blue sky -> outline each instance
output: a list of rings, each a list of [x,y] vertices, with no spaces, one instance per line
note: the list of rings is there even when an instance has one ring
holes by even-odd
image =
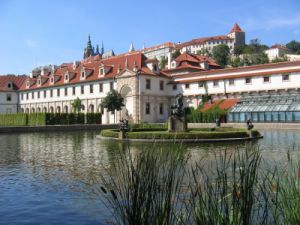
[[[300,40],[300,5],[299,0],[270,0],[266,1],[260,0],[243,1],[237,0],[217,0],[213,1],[191,0],[154,0],[150,1],[134,0],[50,0],[0,0],[0,74],[14,73],[19,74],[27,74],[36,66],[69,62],[82,59],[83,49],[86,44],[88,34],[90,34],[93,44],[104,42],[105,50],[113,49],[117,53],[127,52],[132,41],[136,49],[141,48],[144,42],[147,47],[169,41],[175,42],[184,41],[199,37],[227,34],[236,21],[246,32],[247,43],[250,39],[258,38],[265,44],[270,45],[277,43],[286,43],[292,40]]]

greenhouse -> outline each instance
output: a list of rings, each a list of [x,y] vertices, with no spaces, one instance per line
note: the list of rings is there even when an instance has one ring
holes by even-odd
[[[248,119],[250,119],[254,122],[300,122],[300,95],[296,94],[291,94],[289,95],[275,95],[257,96],[253,96],[245,97],[238,102],[228,113],[228,122],[244,122]]]

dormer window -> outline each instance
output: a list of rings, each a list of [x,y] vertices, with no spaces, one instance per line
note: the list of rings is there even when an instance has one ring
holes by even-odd
[[[65,73],[64,80],[65,82],[69,82],[69,74],[67,73]]]
[[[29,88],[30,86],[30,81],[28,81],[30,80],[26,81],[26,88]]]
[[[7,84],[7,88],[10,89],[12,89],[13,86],[11,81],[10,80]]]
[[[157,64],[153,64],[153,71],[157,71]]]
[[[37,84],[39,87],[41,84],[41,79],[38,79]]]
[[[54,77],[50,77],[50,83],[53,84],[54,84]]]
[[[100,71],[100,75],[105,75],[105,71],[104,68],[101,68]]]
[[[86,78],[86,72],[84,68],[81,70],[81,74],[80,79],[83,80]]]

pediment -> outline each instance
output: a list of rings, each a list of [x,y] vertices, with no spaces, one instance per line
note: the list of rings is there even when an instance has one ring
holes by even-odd
[[[123,78],[136,76],[136,72],[126,69],[122,70],[116,77],[117,78]]]

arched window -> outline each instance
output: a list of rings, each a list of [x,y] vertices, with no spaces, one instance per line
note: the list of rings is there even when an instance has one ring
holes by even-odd
[[[89,108],[89,112],[92,113],[94,113],[94,105],[92,104],[90,104]]]
[[[41,108],[39,106],[37,109],[38,114],[39,113],[41,112]]]
[[[50,108],[50,113],[54,113],[54,109],[52,105]]]
[[[61,109],[60,106],[57,106],[56,111],[56,113],[61,113]]]
[[[68,113],[69,109],[68,111],[68,106],[64,106],[64,113]]]
[[[25,111],[28,115],[29,111],[29,108],[26,108],[26,111]]]
[[[84,111],[85,111],[85,106],[83,105],[81,105],[81,110]]]
[[[31,108],[31,113],[35,113],[35,109],[33,108]]]
[[[47,113],[47,107],[44,107],[43,110],[44,113]]]

